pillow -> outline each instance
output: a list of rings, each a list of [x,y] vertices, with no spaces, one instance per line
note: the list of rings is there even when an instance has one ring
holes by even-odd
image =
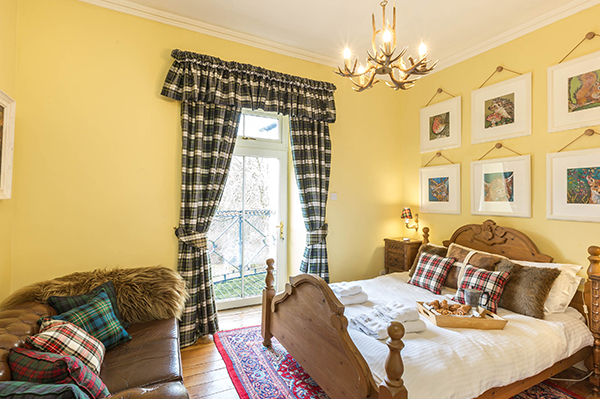
[[[499,302],[498,306],[524,315],[540,319],[544,319],[544,304],[553,285],[558,276],[561,274],[561,270],[550,268],[542,268],[523,266],[511,262],[507,260],[499,262],[498,271],[509,271],[510,275]]]
[[[441,294],[441,288],[451,267],[455,261],[453,258],[445,258],[433,254],[423,253],[419,258],[418,264],[414,274],[409,281],[409,283],[419,287],[424,288],[436,294]]]
[[[454,243],[451,243],[448,249],[447,257],[455,258],[459,264],[467,263],[479,268],[492,271],[496,270],[498,263],[503,259],[507,259],[506,257],[477,250]],[[445,285],[449,287],[458,289],[459,285],[459,281],[461,278],[462,268],[456,267],[449,272]]]
[[[82,329],[71,323],[61,320],[47,319],[43,321],[39,334],[27,337],[25,343],[29,348],[61,355],[72,356],[76,357],[80,360],[95,373],[99,374],[105,351],[105,347],[99,340],[92,336]]]
[[[62,314],[50,317],[53,319],[68,321],[83,329],[101,341],[107,350],[132,339],[122,326],[114,314],[111,303],[105,290],[101,289],[88,303],[70,310]]]
[[[453,299],[461,304],[465,304],[464,288],[473,288],[489,294],[489,299],[484,307],[482,304],[483,294],[479,305],[494,313],[495,313],[504,288],[508,280],[510,273],[506,271],[489,271],[482,269],[476,268],[470,265],[464,265],[464,274],[460,283],[460,287]]]
[[[434,254],[438,256],[445,257],[447,253],[448,249],[447,247],[439,246],[433,244],[427,243],[429,244],[423,244],[420,246],[417,254],[409,271],[409,276],[412,277],[414,273],[418,263],[421,254],[424,253]]]
[[[76,357],[34,351],[22,348],[16,348],[10,351],[8,361],[13,380],[18,381],[31,382],[41,384],[74,384],[92,399],[99,399],[107,397],[110,393],[101,379],[86,366]]]
[[[114,313],[117,318],[126,329],[129,323],[125,323],[122,318],[119,311],[115,288],[113,282],[109,280],[94,289],[88,293],[74,296],[51,296],[48,298],[48,302],[51,307],[55,309],[58,314],[64,313],[72,309],[85,304],[91,300],[101,289],[105,290],[112,305]]]
[[[36,398],[59,399],[88,399],[90,398],[74,384],[38,384],[26,382],[10,381],[2,381],[0,384],[0,398],[18,398],[29,399]]]
[[[512,261],[518,265],[542,268],[550,268],[559,269],[561,272],[551,288],[543,308],[545,313],[564,313],[578,289],[582,278],[576,275],[583,266],[568,264],[546,263],[521,261]]]

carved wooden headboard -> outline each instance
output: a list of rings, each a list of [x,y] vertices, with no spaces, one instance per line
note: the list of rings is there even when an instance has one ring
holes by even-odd
[[[491,253],[502,255],[510,259],[518,260],[542,262],[552,262],[554,257],[540,253],[536,245],[527,235],[513,228],[497,226],[493,220],[487,220],[481,224],[471,224],[465,225],[457,229],[449,240],[443,241],[443,246],[448,246],[452,243]]]

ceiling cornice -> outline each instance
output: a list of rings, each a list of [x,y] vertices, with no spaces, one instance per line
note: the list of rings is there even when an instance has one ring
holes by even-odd
[[[282,44],[196,20],[148,7],[126,0],[77,0],[79,1],[135,16],[200,33],[257,48],[335,68],[340,60]],[[477,45],[464,50],[445,60],[440,60],[434,73],[468,59],[562,19],[593,6],[600,4],[600,0],[575,0],[570,3],[556,9]]]
[[[78,0],[83,2],[120,12],[200,33],[257,48],[327,66],[337,67],[337,60],[332,58],[279,43],[199,21],[189,18],[143,6],[133,2],[125,0]]]

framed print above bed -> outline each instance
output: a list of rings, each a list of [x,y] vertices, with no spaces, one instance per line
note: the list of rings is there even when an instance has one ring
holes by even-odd
[[[548,131],[553,132],[591,126],[600,124],[600,51],[557,65],[548,67]]]
[[[600,147],[596,149],[564,152],[547,154],[547,218],[552,219],[592,222],[600,222]]]
[[[14,130],[15,110],[15,101],[10,97],[0,90],[0,199],[11,199],[13,157]]]
[[[478,215],[493,215],[519,217],[531,217],[531,160],[530,155],[471,162],[471,214]]]
[[[460,180],[460,164],[438,166],[419,168],[420,180],[420,212],[431,213],[460,214],[460,193],[461,189]]]
[[[461,97],[458,96],[453,98],[421,109],[420,112],[420,152],[423,153],[440,150],[459,147],[461,146]]]
[[[471,114],[472,144],[530,135],[531,131],[531,72],[490,86],[476,90],[472,92],[472,110]]]

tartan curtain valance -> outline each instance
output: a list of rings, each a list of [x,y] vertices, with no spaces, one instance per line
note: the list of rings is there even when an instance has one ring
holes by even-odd
[[[335,86],[331,83],[312,80],[269,70],[256,66],[229,61],[224,61],[215,57],[174,49],[170,55],[175,59],[165,80],[161,94],[175,100],[201,102],[232,106],[239,108],[261,109],[282,114],[305,119],[323,121],[331,123],[335,122],[336,116],[334,97]]]

